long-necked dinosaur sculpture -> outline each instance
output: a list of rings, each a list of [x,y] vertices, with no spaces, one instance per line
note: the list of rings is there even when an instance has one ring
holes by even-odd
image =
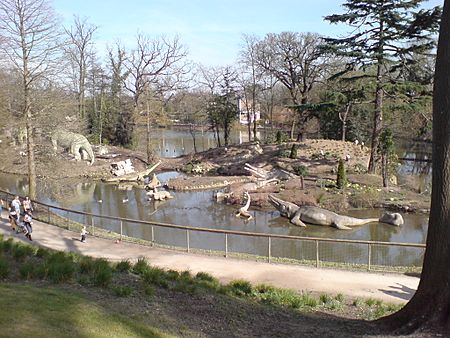
[[[282,216],[289,218],[291,223],[298,226],[306,227],[305,223],[317,225],[329,226],[333,226],[339,229],[346,230],[352,229],[349,227],[361,225],[373,222],[382,222],[398,226],[404,223],[402,216],[397,213],[386,213],[380,218],[373,218],[361,219],[347,216],[343,216],[322,208],[313,206],[297,206],[296,204],[284,201],[272,195],[269,195],[269,200],[276,208]]]
[[[239,209],[239,210],[236,214],[237,217],[242,217],[247,219],[247,221],[253,218],[251,214],[248,211],[251,201],[250,194],[246,191],[245,190],[244,196],[247,200],[245,205]]]

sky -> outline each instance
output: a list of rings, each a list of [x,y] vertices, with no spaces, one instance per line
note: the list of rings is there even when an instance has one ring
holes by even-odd
[[[71,27],[75,15],[98,27],[95,36],[96,49],[100,52],[105,51],[107,45],[113,45],[118,39],[126,48],[132,48],[137,34],[141,34],[156,38],[163,36],[171,38],[177,35],[188,50],[190,59],[207,66],[230,65],[235,62],[243,43],[243,34],[255,35],[262,38],[268,33],[279,33],[284,31],[301,32],[312,32],[327,36],[343,36],[349,29],[344,25],[332,25],[322,19],[325,15],[343,13],[342,4],[345,0],[52,0],[53,8],[61,16],[65,27]],[[426,7],[442,5],[444,0],[431,0],[427,2]]]

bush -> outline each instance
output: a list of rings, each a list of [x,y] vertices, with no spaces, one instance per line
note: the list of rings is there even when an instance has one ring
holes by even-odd
[[[26,257],[33,256],[35,253],[35,248],[31,246],[27,245],[24,245],[20,243],[14,243],[16,244],[11,247],[11,251],[14,258],[18,261],[23,261]]]
[[[276,133],[275,142],[278,144],[280,144],[287,141],[288,138],[286,134],[280,130],[279,129]]]
[[[35,252],[36,257],[43,258],[47,257],[50,253],[50,251],[49,250],[45,248],[39,247],[36,252],[36,254]]]
[[[147,284],[153,284],[161,286],[167,288],[168,286],[168,282],[164,270],[156,267],[148,267],[144,272],[142,275],[143,281]]]
[[[298,158],[297,157],[297,145],[294,143],[291,148],[289,158],[294,159]]]
[[[251,294],[252,292],[252,286],[248,281],[242,280],[236,280],[231,282],[230,282],[227,287],[231,293],[237,296],[247,296]]]
[[[123,273],[131,271],[132,267],[132,265],[129,260],[123,260],[125,261],[118,262],[115,267],[115,269],[117,272],[121,272]]]
[[[9,275],[10,270],[9,269],[9,265],[6,258],[2,256],[0,256],[0,278],[7,278]]]
[[[113,271],[109,263],[104,259],[97,259],[94,261],[93,272],[92,281],[95,286],[106,287],[110,284],[113,275]]]
[[[296,175],[305,177],[306,176],[308,175],[308,170],[306,166],[302,165],[296,165],[298,166],[294,166],[294,171]]]
[[[340,189],[344,188],[347,182],[345,168],[343,159],[340,159],[338,165],[337,176],[336,185],[338,189]]]
[[[71,279],[75,271],[76,267],[74,262],[72,256],[68,256],[61,252],[55,252],[47,257],[45,264],[47,268],[47,276],[52,282],[57,283],[67,281]]]
[[[34,278],[35,276],[35,270],[33,262],[27,261],[20,266],[19,269],[20,276],[24,279],[28,280]]]
[[[83,258],[82,256],[78,264],[79,272],[82,274],[90,274],[94,272],[95,267],[94,261],[92,258],[88,256],[84,256]]]
[[[116,296],[121,297],[126,297],[132,294],[132,288],[128,286],[117,286],[113,288],[113,292]]]
[[[149,269],[149,266],[145,258],[139,258],[138,260],[133,267],[133,272],[140,275],[145,274],[143,273]]]

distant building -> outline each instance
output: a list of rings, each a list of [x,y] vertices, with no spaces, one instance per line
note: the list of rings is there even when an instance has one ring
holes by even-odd
[[[248,106],[251,111],[251,108],[251,102],[249,102],[246,106],[245,100],[239,97],[238,100],[239,121],[241,125],[242,124],[247,125],[249,122],[252,123],[256,120],[258,122],[261,118],[260,105],[259,103],[255,104],[255,111],[256,112],[250,111],[250,121],[248,121],[248,116],[249,118],[247,107]]]

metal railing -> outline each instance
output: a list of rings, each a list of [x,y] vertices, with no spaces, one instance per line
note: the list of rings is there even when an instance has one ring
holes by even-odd
[[[177,250],[193,251],[226,256],[248,257],[263,259],[269,262],[278,262],[304,264],[319,267],[340,267],[373,270],[394,271],[403,271],[407,270],[420,271],[425,248],[424,244],[388,242],[307,237],[215,229],[202,228],[94,214],[51,205],[37,201],[32,201],[34,208],[34,219],[74,231],[79,231],[83,225],[87,226],[91,235],[147,245],[165,247]],[[0,194],[8,205],[14,195],[0,189]],[[242,245],[242,238],[246,238],[245,245]],[[146,225],[139,228],[135,225]],[[247,245],[251,240],[253,245]]]

